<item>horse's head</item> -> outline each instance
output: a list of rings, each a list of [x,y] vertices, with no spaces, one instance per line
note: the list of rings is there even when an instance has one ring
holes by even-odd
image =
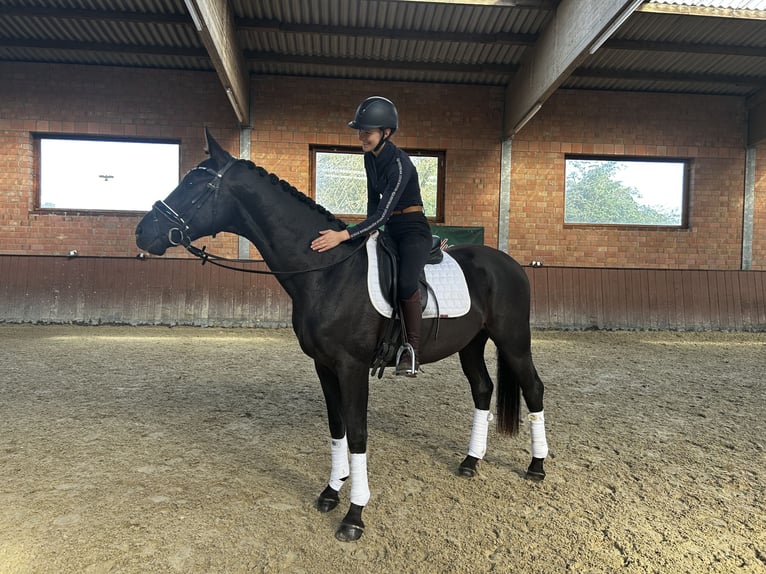
[[[229,202],[220,196],[219,189],[226,173],[237,161],[215,141],[206,129],[205,133],[207,148],[210,157],[188,172],[177,186],[164,201],[157,201],[150,212],[141,220],[136,229],[136,242],[139,248],[155,255],[162,255],[170,247],[179,245],[188,246],[194,239],[214,234],[223,230],[221,222],[226,220],[226,212]]]

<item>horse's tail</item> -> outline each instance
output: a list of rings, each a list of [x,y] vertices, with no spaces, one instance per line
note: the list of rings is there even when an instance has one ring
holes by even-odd
[[[513,436],[519,432],[520,409],[521,401],[520,382],[518,377],[502,353],[498,352],[497,357],[497,394],[496,398],[497,418],[497,430],[502,433]]]

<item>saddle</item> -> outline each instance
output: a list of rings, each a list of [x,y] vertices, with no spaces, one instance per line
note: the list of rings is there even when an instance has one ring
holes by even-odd
[[[393,365],[400,345],[404,343],[403,328],[403,322],[399,316],[399,298],[397,292],[398,266],[398,255],[395,245],[385,233],[378,234],[377,248],[378,272],[381,292],[393,309],[393,313],[387,322],[371,365],[371,376],[377,372],[378,378],[382,378],[385,367]],[[432,239],[432,245],[426,265],[442,263],[443,253],[441,249],[441,238],[434,235]],[[425,270],[421,270],[418,284],[421,296],[421,312],[426,308],[430,289],[425,274]],[[436,304],[438,310],[438,300]]]
[[[392,307],[397,310],[399,298],[397,293],[398,275],[398,253],[395,245],[387,234],[382,233],[378,235],[377,248],[378,270],[381,292]],[[443,259],[443,253],[441,249],[441,238],[432,234],[432,244],[426,264],[439,264]],[[419,287],[421,294],[421,310],[425,309],[428,301],[428,284],[424,270],[422,270],[419,277]]]

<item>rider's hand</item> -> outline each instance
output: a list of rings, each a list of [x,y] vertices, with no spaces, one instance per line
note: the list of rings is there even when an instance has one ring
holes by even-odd
[[[319,232],[320,236],[313,240],[311,244],[311,249],[315,251],[322,252],[330,250],[349,238],[349,232],[346,230],[339,231],[329,230],[323,230]]]

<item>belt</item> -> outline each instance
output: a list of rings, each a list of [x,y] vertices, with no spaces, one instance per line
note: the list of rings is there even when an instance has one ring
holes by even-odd
[[[424,212],[424,208],[420,205],[414,205],[405,208],[401,210],[393,211],[391,214],[392,216],[405,214],[409,213],[420,212]]]

